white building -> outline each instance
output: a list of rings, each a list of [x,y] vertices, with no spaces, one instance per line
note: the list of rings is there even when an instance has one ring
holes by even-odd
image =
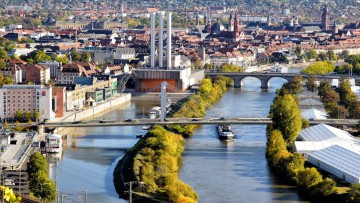
[[[360,154],[350,150],[342,147],[338,145],[334,145],[329,147],[313,152],[308,155],[308,162],[309,162],[318,167],[350,183],[360,183],[360,173],[359,169],[360,163]]]
[[[59,62],[55,61],[42,61],[44,62],[40,62],[39,65],[43,65],[49,68],[50,70],[50,78],[53,79],[57,78],[60,72],[60,68],[61,64]]]
[[[52,105],[52,87],[49,87],[41,85],[3,85],[0,89],[0,94],[2,98],[3,102],[0,102],[0,118],[14,118],[17,110],[21,110],[24,114],[28,109],[32,114],[37,108],[40,114],[40,119],[54,120],[55,116]]]

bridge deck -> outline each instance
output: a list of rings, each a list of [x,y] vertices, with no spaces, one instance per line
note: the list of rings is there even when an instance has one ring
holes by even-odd
[[[86,121],[64,122],[55,122],[41,123],[37,124],[46,127],[95,127],[99,126],[103,127],[110,126],[127,126],[150,125],[156,125],[154,124],[163,125],[179,124],[182,125],[192,124],[195,125],[207,125],[230,124],[235,124],[233,125],[242,124],[247,124],[260,125],[269,124],[272,122],[270,118],[169,118],[164,122],[162,122],[157,119],[127,119],[122,121],[114,120],[94,120]],[[323,123],[334,126],[354,126],[358,124],[359,120],[355,119],[317,119],[309,121],[310,125],[314,125]]]

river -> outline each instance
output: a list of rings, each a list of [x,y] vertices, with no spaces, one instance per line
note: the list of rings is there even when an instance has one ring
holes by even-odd
[[[199,202],[209,203],[230,202],[302,202],[295,190],[281,183],[270,173],[265,156],[266,138],[265,131],[266,125],[234,125],[233,128],[237,138],[234,142],[220,142],[217,138],[215,127],[204,125],[195,130],[193,138],[188,139],[183,157],[183,164],[179,175],[181,180],[191,185],[199,195]],[[58,166],[53,168],[53,177],[58,173],[59,181],[59,196],[66,195],[63,202],[83,202],[85,188],[87,192],[87,199],[89,203],[96,202],[125,202],[125,200],[118,199],[112,181],[113,170],[118,161],[124,154],[126,149],[131,148],[137,141],[135,135],[145,133],[140,127],[114,127],[98,128],[83,128],[71,129],[67,143],[62,156],[58,162]],[[285,80],[275,78],[270,81],[271,88],[265,91],[260,89],[260,81],[253,78],[246,78],[242,84],[246,85],[241,89],[230,88],[220,101],[212,106],[207,112],[207,117],[235,117],[266,117],[271,103],[275,95],[275,90],[280,87]],[[144,112],[151,108],[154,104],[147,102],[132,102],[99,116],[108,119],[118,119],[142,117]]]

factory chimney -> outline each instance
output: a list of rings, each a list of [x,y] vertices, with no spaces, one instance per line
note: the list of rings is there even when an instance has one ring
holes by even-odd
[[[160,12],[159,15],[159,25],[160,23],[159,27],[160,25],[159,32],[159,55],[158,53],[159,59],[159,66],[160,68],[164,66],[163,63],[163,36],[164,20],[163,22],[164,17],[163,12]]]
[[[167,68],[171,68],[172,64],[171,57],[171,42],[172,40],[171,41],[172,31],[171,26],[172,22],[170,21],[172,21],[171,17],[171,13],[170,10],[167,14]]]
[[[156,27],[155,21],[156,17],[156,13],[151,13],[151,47],[150,51],[151,53],[150,57],[151,63],[151,68],[155,68],[155,57],[156,53],[154,52],[156,52],[155,41],[155,25]]]

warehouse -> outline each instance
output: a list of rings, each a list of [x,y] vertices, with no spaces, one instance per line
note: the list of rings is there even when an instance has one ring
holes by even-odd
[[[344,148],[338,145],[334,145],[329,147],[328,147],[308,154],[308,162],[309,162],[318,167],[344,180],[350,183],[360,183],[360,173],[359,169],[360,163],[360,154]]]
[[[305,129],[301,131],[297,139],[299,141],[322,141],[337,142],[352,141],[356,141],[356,139],[349,133],[345,131],[328,125],[323,124],[319,124]]]

